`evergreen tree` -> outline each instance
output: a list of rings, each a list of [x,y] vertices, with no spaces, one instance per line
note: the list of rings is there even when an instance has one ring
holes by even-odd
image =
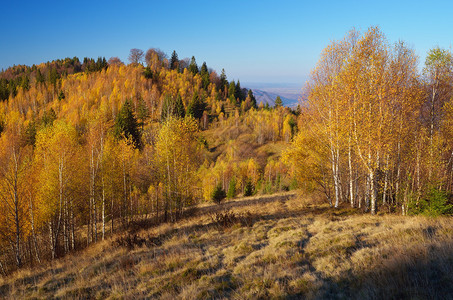
[[[141,146],[140,137],[140,133],[138,127],[138,123],[133,112],[131,103],[128,98],[123,105],[117,116],[114,128],[114,134],[117,139],[124,138],[131,139],[133,143],[136,148],[140,148]]]
[[[139,97],[138,102],[137,112],[137,116],[140,121],[139,125],[143,128],[145,121],[148,117],[148,109],[145,102],[144,101],[141,97]]]
[[[59,75],[56,68],[52,68],[49,74],[49,82],[55,86],[57,82],[58,78],[59,80]]]
[[[209,75],[208,67],[207,66],[206,62],[203,62],[202,66],[200,70],[200,74],[203,76],[204,74],[208,74]]]
[[[25,75],[24,77],[23,75],[20,86],[25,90],[28,90],[29,88],[29,79],[27,75]]]
[[[4,78],[0,78],[0,100],[7,100],[9,97],[9,91],[8,84],[8,80]]]
[[[204,89],[207,89],[210,83],[210,81],[209,72],[207,67],[206,62],[203,62],[200,72],[200,74],[202,78],[202,85]]]
[[[170,69],[174,70],[178,70],[179,66],[179,61],[178,56],[175,50],[174,50],[171,57],[170,64]]]
[[[231,81],[229,85],[228,92],[228,96],[230,100],[230,102],[234,105],[236,105],[236,86],[234,81]]]
[[[223,189],[221,184],[218,184],[215,188],[213,192],[212,193],[211,197],[214,202],[218,204],[220,204],[223,199],[225,199],[226,195],[224,190]]]
[[[189,71],[193,74],[195,75],[196,74],[199,72],[197,64],[194,56],[192,56],[189,66]]]
[[[283,104],[282,100],[281,100],[280,96],[277,96],[274,104],[274,108],[277,108],[282,106]]]
[[[179,94],[178,94],[175,101],[174,107],[174,116],[181,118],[183,118],[185,117],[185,113],[184,106],[181,95]]]
[[[224,88],[228,83],[227,78],[225,72],[225,71],[223,68],[220,76],[220,89],[222,92]]]
[[[144,77],[147,79],[152,79],[153,75],[153,73],[149,66],[147,67],[146,67],[143,73]]]
[[[165,121],[168,117],[173,116],[179,118],[184,118],[185,114],[184,106],[182,100],[181,96],[178,94],[176,98],[174,98],[168,95],[165,96],[162,106],[161,115],[161,121]]]
[[[244,191],[244,195],[245,197],[250,196],[252,196],[254,191],[254,188],[252,183],[250,179],[248,179],[245,186]]]
[[[227,198],[231,199],[235,197],[236,193],[236,180],[234,176],[230,181],[228,190],[227,194]]]
[[[235,88],[235,98],[240,100],[240,101],[244,100],[244,98],[242,94],[242,90],[240,85],[240,81],[238,80],[236,85]]]
[[[191,101],[187,107],[186,115],[190,115],[194,117],[194,118],[199,119],[203,116],[203,113],[206,107],[206,103],[200,97],[196,91],[193,96]]]
[[[37,69],[36,76],[36,83],[37,85],[43,83],[44,83],[45,79],[43,75],[42,74],[39,69]]]

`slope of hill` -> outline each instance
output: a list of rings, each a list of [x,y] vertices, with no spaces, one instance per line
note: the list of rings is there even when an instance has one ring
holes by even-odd
[[[291,193],[255,198],[240,198],[220,205],[206,204],[198,206],[192,216],[172,224],[168,223],[115,236],[87,249],[33,270],[21,270],[10,277],[0,279],[0,298],[132,298],[193,299],[232,298],[236,299],[257,298],[358,299],[384,299],[443,298],[453,293],[451,282],[453,278],[453,241],[451,235],[453,225],[450,218],[427,219],[422,217],[370,216],[348,208],[334,210],[326,206],[304,206],[304,198]]]

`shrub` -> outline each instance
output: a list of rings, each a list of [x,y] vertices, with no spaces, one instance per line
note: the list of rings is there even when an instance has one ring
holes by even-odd
[[[416,201],[411,201],[412,205],[408,209],[415,214],[421,214],[434,217],[442,215],[452,214],[453,210],[453,205],[449,203],[449,196],[446,191],[440,190],[436,187],[432,186],[428,191],[426,195],[419,200],[418,207],[414,202]]]

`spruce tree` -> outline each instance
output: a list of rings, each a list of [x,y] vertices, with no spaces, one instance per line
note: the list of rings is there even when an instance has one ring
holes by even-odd
[[[181,95],[178,92],[178,94],[175,101],[174,106],[174,116],[181,118],[183,118],[185,117],[185,113],[184,106]]]
[[[226,195],[224,190],[223,189],[221,184],[218,184],[213,191],[211,195],[211,198],[215,203],[220,204],[223,199],[225,199]]]
[[[196,91],[193,96],[191,101],[187,107],[186,115],[190,115],[194,117],[194,118],[199,119],[203,116],[203,113],[206,107],[206,103],[200,97]]]
[[[227,194],[227,198],[231,199],[235,197],[236,193],[236,180],[234,176],[230,181],[228,190]]]
[[[223,68],[220,76],[220,89],[222,92],[224,88],[228,83],[227,78],[225,72],[225,71]]]
[[[205,90],[207,89],[210,83],[209,71],[208,70],[206,62],[203,62],[202,66],[200,70],[200,74],[202,78],[202,85]]]
[[[283,104],[282,100],[281,100],[280,96],[277,96],[274,104],[274,108],[277,108],[282,106]]]
[[[199,72],[197,64],[194,56],[192,56],[189,66],[189,71],[193,74],[195,75],[196,74]]]
[[[252,183],[250,179],[248,179],[245,186],[244,191],[244,195],[245,197],[250,196],[252,196],[254,191],[254,188]]]
[[[235,88],[235,98],[240,100],[240,101],[244,100],[242,93],[242,90],[240,85],[240,81],[238,80],[236,85]]]
[[[170,64],[170,69],[174,70],[178,70],[179,65],[179,61],[178,56],[175,50],[174,50],[171,57]]]
[[[117,116],[116,121],[114,127],[114,134],[117,139],[124,138],[130,139],[136,148],[140,148],[141,147],[139,127],[137,120],[133,112],[131,103],[129,99],[126,100],[119,112]]]
[[[179,118],[184,118],[185,114],[184,106],[182,100],[181,96],[178,94],[176,98],[174,98],[168,95],[165,96],[164,99],[162,106],[161,115],[161,121],[165,121],[167,118],[171,116]]]

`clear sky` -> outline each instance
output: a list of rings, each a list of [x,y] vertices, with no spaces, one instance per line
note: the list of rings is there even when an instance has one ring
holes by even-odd
[[[379,26],[391,43],[401,39],[412,46],[423,62],[427,51],[435,46],[451,49],[453,38],[453,1],[295,1],[278,0],[274,1],[259,0],[255,1],[195,1],[186,0],[132,1],[27,1],[3,0],[1,4],[0,21],[1,34],[0,53],[0,69],[17,64],[31,65],[59,58],[72,57],[106,57],[117,56],[125,62],[131,48],[147,49],[153,47],[160,48],[169,55],[175,49],[180,59],[194,55],[199,65],[204,61],[212,68],[219,72],[224,68],[229,80],[240,79],[241,83],[258,82],[303,84],[310,71],[315,65],[323,48],[332,40],[340,39],[352,28],[364,30],[373,25]]]

